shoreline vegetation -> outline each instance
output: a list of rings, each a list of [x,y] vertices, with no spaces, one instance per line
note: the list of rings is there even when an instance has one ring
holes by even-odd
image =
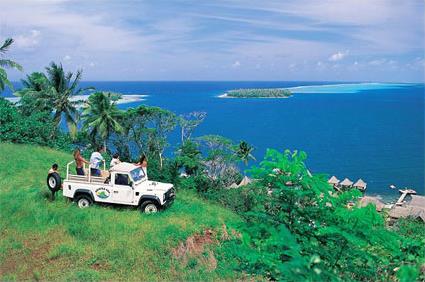
[[[228,91],[227,92],[223,94],[218,96],[220,98],[287,98],[291,96],[292,96],[292,94],[290,90],[282,88],[266,88],[262,89],[260,88],[256,89],[252,88],[254,89],[236,89]]]

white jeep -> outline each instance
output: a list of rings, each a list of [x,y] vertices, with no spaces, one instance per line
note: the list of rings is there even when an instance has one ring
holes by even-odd
[[[123,162],[114,166],[108,171],[104,168],[101,172],[101,176],[92,176],[90,168],[84,168],[85,172],[85,176],[69,174],[70,165],[75,162],[70,162],[67,166],[67,174],[62,186],[63,192],[63,196],[74,200],[80,208],[85,208],[96,202],[138,206],[142,212],[149,213],[153,213],[172,204],[175,198],[175,190],[172,184],[149,181],[143,169],[130,163]],[[56,173],[50,173],[47,178],[47,185],[53,194],[61,188],[61,181],[60,176]]]

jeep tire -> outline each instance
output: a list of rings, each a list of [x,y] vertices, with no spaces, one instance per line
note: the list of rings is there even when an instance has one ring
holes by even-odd
[[[50,191],[53,193],[57,192],[61,187],[61,179],[58,173],[54,172],[49,174],[48,173],[47,180],[47,185]]]
[[[144,201],[140,206],[141,213],[142,212],[148,214],[155,213],[159,211],[159,209],[156,203],[152,201]]]
[[[90,196],[86,194],[81,194],[77,196],[76,195],[75,202],[76,202],[78,207],[84,209],[82,208],[86,208],[93,204],[93,202]]]

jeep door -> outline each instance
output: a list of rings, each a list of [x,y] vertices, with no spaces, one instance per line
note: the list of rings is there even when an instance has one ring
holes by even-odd
[[[114,179],[113,187],[112,188],[113,191],[112,195],[112,199],[114,203],[130,204],[133,202],[134,196],[134,191],[131,185],[132,184],[130,178],[128,174],[120,173],[116,173]]]

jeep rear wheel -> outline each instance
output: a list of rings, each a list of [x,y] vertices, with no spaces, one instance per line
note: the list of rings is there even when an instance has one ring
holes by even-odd
[[[154,202],[150,201],[146,201],[141,204],[140,209],[143,213],[149,214],[158,212],[158,208],[156,204]]]
[[[77,196],[75,201],[77,204],[79,208],[86,208],[93,204],[91,198],[87,195],[80,195],[78,196]]]

